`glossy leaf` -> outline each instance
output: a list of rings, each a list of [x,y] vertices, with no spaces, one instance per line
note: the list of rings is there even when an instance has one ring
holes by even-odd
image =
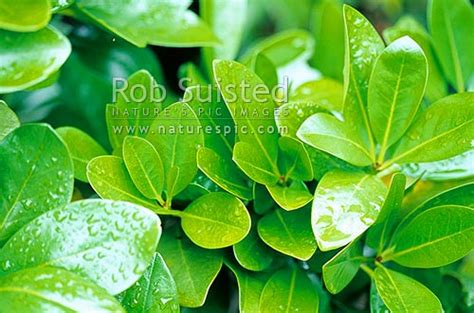
[[[359,166],[369,166],[373,161],[372,157],[362,142],[358,139],[357,135],[348,124],[339,120],[335,117],[328,114],[318,113],[313,115],[302,124],[297,133],[298,138],[311,146],[331,154],[352,164]]]
[[[239,50],[242,35],[246,24],[247,10],[247,4],[248,0],[232,0],[228,1],[214,0],[200,0],[200,11],[202,19],[208,24],[216,36],[221,42],[213,48],[203,48],[203,57],[209,73],[212,75],[212,61],[215,59],[225,59],[230,60],[235,59]]]
[[[214,61],[214,68],[215,78],[218,84],[219,88],[236,124],[240,141],[234,148],[234,159],[239,166],[249,177],[258,182],[264,184],[274,184],[280,175],[277,165],[278,149],[278,136],[274,119],[274,111],[275,105],[269,93],[262,94],[258,97],[261,102],[257,102],[255,92],[260,91],[266,87],[262,81],[256,75],[252,73],[244,66],[236,62],[230,61]],[[242,80],[251,87],[249,88],[242,88]],[[235,92],[229,92],[228,86],[235,88]],[[251,117],[247,112],[252,112]],[[244,99],[250,99],[250,101],[244,101]]]
[[[420,115],[413,123],[397,146],[389,163],[429,162],[433,161],[442,160],[465,152],[471,149],[474,131],[474,93],[463,93],[449,96],[439,100],[424,111]]]
[[[74,174],[75,178],[83,182],[87,182],[86,168],[89,161],[98,156],[104,155],[108,154],[103,147],[94,140],[94,139],[84,132],[74,127],[61,127],[55,130],[66,144],[71,156],[74,167]]]
[[[424,268],[440,267],[451,263],[463,257],[474,249],[474,245],[472,238],[474,235],[474,209],[469,207],[454,205],[445,205],[432,208],[423,212],[416,216],[408,223],[402,227],[397,229],[393,236],[390,246],[382,255],[385,260],[392,260],[407,267]]]
[[[1,250],[0,261],[2,265],[1,273],[9,273],[27,268],[47,266],[61,267],[69,270],[94,282],[112,294],[120,293],[132,285],[145,271],[152,258],[161,234],[161,227],[159,218],[153,213],[145,208],[128,203],[99,200],[86,200],[71,203],[64,208],[56,209],[43,214],[16,233],[5,245]]]
[[[181,306],[192,307],[198,307],[203,305],[207,296],[210,286],[216,277],[220,270],[222,265],[222,256],[219,250],[206,250],[198,247],[191,243],[188,239],[184,238],[179,234],[175,234],[170,231],[163,233],[159,246],[159,251],[163,257],[176,283],[179,302]]]
[[[287,212],[281,209],[277,209],[261,218],[258,224],[258,234],[265,243],[274,249],[282,253],[296,258],[302,260],[307,260],[313,255],[316,250],[316,243],[309,224],[309,213],[307,209],[302,209],[292,212]]]
[[[376,281],[372,280],[370,286],[370,313],[390,313],[390,311],[385,304],[379,294],[376,287],[375,282]]]
[[[474,11],[471,4],[467,1],[461,0],[448,1],[444,0],[431,1],[428,10],[428,22],[433,41],[434,46],[445,75],[450,83],[459,92],[465,91],[465,87],[473,79],[474,65],[474,57],[472,47],[472,42],[468,39],[472,36],[474,17]]]
[[[48,267],[38,267],[19,271],[0,278],[0,305],[2,309],[11,312],[66,312],[70,311],[107,312],[125,312],[118,302],[102,288],[81,277],[63,269]]]
[[[291,102],[292,101],[307,103],[311,103],[316,106],[319,106],[329,111],[336,112],[343,112],[343,97],[344,93],[343,86],[340,82],[330,79],[319,79],[321,80],[309,81],[297,87],[290,97]]]
[[[319,302],[319,296],[307,274],[296,267],[290,268],[286,267],[276,272],[269,280],[264,287],[260,300],[260,312],[264,313],[277,312],[281,311],[286,312],[318,312]]]
[[[341,247],[349,243],[359,236],[371,226],[376,220],[385,197],[386,189],[381,180],[377,177],[369,174],[344,172],[338,172],[337,171],[327,173],[318,184],[313,201],[312,212],[312,227],[319,247],[323,252]]]
[[[111,0],[106,0],[98,2],[93,0],[80,0],[77,4],[78,9],[98,24],[137,46],[144,47],[148,44],[173,47],[186,47],[207,46],[216,44],[218,41],[207,25],[194,13],[187,8],[191,2],[187,0],[181,0],[172,2],[166,1],[155,1],[147,0],[143,2],[138,2],[130,0],[122,0],[118,2]]]
[[[114,76],[115,92],[114,96],[115,103],[106,105],[106,117],[107,129],[110,143],[115,150],[119,150],[122,147],[123,141],[127,135],[132,135],[142,137],[146,136],[157,114],[161,108],[162,92],[157,83],[150,73],[145,70],[139,70],[128,77],[127,81],[123,81],[123,87]],[[156,131],[156,128],[151,130]]]
[[[130,288],[120,295],[122,298],[121,302],[126,309],[128,313],[138,313],[142,312],[157,313],[165,312],[170,313],[174,313],[179,312],[179,306],[176,286],[172,276],[168,268],[161,255],[155,253],[151,264],[140,279]]]
[[[406,180],[404,174],[397,173],[392,176],[388,192],[379,214],[375,222],[368,231],[366,240],[367,244],[377,250],[378,253],[381,253],[389,241],[395,229],[397,220],[399,215],[405,191]]]
[[[347,246],[339,252],[325,264],[322,269],[323,277],[325,285],[329,292],[336,294],[343,290],[353,279],[357,273],[360,265],[364,260],[362,252],[363,245],[361,241],[357,239]]]
[[[259,312],[260,297],[267,281],[270,276],[264,272],[260,273],[256,273],[243,270],[239,267],[234,265],[227,261],[226,264],[234,274],[237,280],[239,291],[239,312],[244,313],[250,313]]]
[[[39,30],[47,25],[51,17],[51,5],[49,0],[2,0],[0,3],[0,28],[18,32],[31,32]]]
[[[333,78],[342,81],[343,68],[344,64],[344,24],[342,7],[339,1],[335,0],[325,0],[316,3],[313,9],[312,27],[315,38],[315,52],[312,58],[312,64],[321,71],[324,76]]]
[[[6,136],[0,143],[0,172],[3,176],[0,180],[0,241],[5,241],[25,224],[42,214],[52,209],[64,207],[70,201],[73,190],[73,165],[66,146],[57,134],[49,126],[42,124],[29,124],[15,129]]]
[[[244,199],[252,199],[251,192],[247,178],[232,160],[232,155],[235,133],[234,134],[235,125],[227,108],[224,102],[218,98],[217,92],[213,91],[210,93],[205,87],[195,86],[187,89],[184,96],[184,100],[188,103],[198,118],[200,123],[204,130],[204,147],[198,150],[197,161],[199,169],[205,173],[208,177],[225,190],[235,195]]]
[[[262,271],[268,268],[271,264],[275,256],[274,252],[262,241],[258,235],[256,227],[254,227],[243,240],[233,246],[234,255],[239,264],[244,268],[251,271]]]
[[[286,103],[280,106],[277,112],[275,117],[276,123],[280,129],[285,130],[282,136],[288,136],[293,138],[297,138],[297,132],[298,130],[305,120],[316,113],[329,113],[328,109],[325,106],[321,101],[316,102],[292,102]]]
[[[279,81],[277,69],[275,65],[266,55],[262,53],[258,53],[249,60],[244,64],[248,67],[256,74],[260,77],[267,87],[271,89],[278,85],[278,79]]]
[[[368,112],[371,128],[376,139],[380,146],[379,162],[382,162],[387,149],[403,136],[414,118],[424,94],[427,81],[428,69],[427,61],[423,51],[410,37],[405,36],[393,42],[381,53],[374,66],[368,89]]]
[[[267,188],[265,186],[255,183],[253,189],[253,205],[254,211],[258,214],[262,215],[269,211],[273,206],[274,208],[275,203],[273,199],[269,193]]]
[[[251,223],[250,216],[244,204],[237,198],[224,192],[214,192],[203,196],[192,202],[181,215],[183,229],[186,234],[195,244],[208,249],[216,249],[230,246],[237,243],[243,239],[249,232]]]
[[[311,181],[313,178],[313,170],[310,158],[303,144],[297,140],[290,137],[280,137],[279,139],[280,155],[279,153],[280,168],[286,179],[290,178],[291,179],[307,181]]]
[[[416,311],[423,312],[443,312],[441,304],[437,297],[426,287],[417,281],[407,276],[385,268],[381,266],[375,269],[375,281],[377,290],[389,310],[393,312],[412,312]]]
[[[372,154],[374,153],[374,144],[367,112],[367,99],[368,85],[373,66],[377,57],[384,48],[384,43],[374,28],[366,18],[356,10],[349,6],[345,5],[343,9],[345,29],[345,49],[344,82],[345,97],[344,104],[344,118],[356,134],[358,134],[367,150]]]
[[[139,137],[126,137],[123,143],[123,159],[131,178],[138,190],[145,196],[150,199],[158,199],[162,202],[161,194],[164,187],[164,173],[162,161],[159,155],[151,143],[146,140]]]
[[[20,126],[20,122],[14,111],[11,110],[5,102],[0,100],[0,141],[8,135],[11,131]]]
[[[422,25],[413,18],[409,16],[405,16],[400,18],[395,25],[384,30],[383,34],[386,41],[389,43],[393,42],[399,38],[406,36],[408,36],[414,40],[422,48],[427,60],[429,68],[428,75],[428,82],[426,86],[426,96],[431,103],[447,95],[447,85],[442,75],[438,60],[436,58],[431,38]]]
[[[152,143],[156,149],[162,160],[165,174],[165,182],[167,198],[167,201],[184,189],[193,179],[197,172],[196,155],[198,148],[203,145],[203,137],[202,132],[199,132],[200,123],[195,114],[187,104],[178,102],[168,107],[155,118],[151,126],[156,132],[149,133],[146,139]],[[170,175],[170,170],[176,167],[178,170],[175,176]],[[173,188],[169,187],[173,184]]]
[[[313,199],[313,195],[309,191],[307,187],[304,182],[298,180],[294,180],[286,186],[277,185],[273,186],[267,186],[268,191],[277,204],[285,210],[290,211],[298,209],[306,205]]]
[[[101,198],[105,199],[126,201],[141,205],[151,209],[157,208],[157,204],[143,196],[135,186],[130,176],[122,159],[114,156],[101,156],[95,158],[88,163],[87,170],[87,177],[92,187]]]
[[[54,28],[50,26],[36,32],[20,33],[0,30],[0,93],[9,93],[31,87],[45,80],[58,70],[64,63],[71,52],[71,46],[67,38]],[[33,55],[31,51],[37,51]]]

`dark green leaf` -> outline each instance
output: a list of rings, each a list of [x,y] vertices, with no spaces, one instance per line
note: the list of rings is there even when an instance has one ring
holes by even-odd
[[[0,180],[0,242],[6,240],[25,224],[47,211],[56,208],[64,207],[71,199],[73,188],[73,165],[67,149],[64,143],[51,127],[41,124],[29,124],[15,129],[6,136],[0,143],[0,172],[2,176]]]
[[[81,0],[76,4],[79,10],[100,25],[128,41],[140,47],[144,47],[148,44],[175,47],[186,47],[207,46],[216,44],[218,41],[209,28],[195,13],[187,9],[191,2],[187,0],[181,0],[172,2],[147,0],[139,2],[131,0],[105,0],[101,1],[89,0]]]
[[[323,266],[323,277],[325,285],[329,292],[335,294],[341,291],[350,283],[357,273],[360,265],[365,259],[363,256],[362,251],[363,246],[361,241],[357,239],[343,249]]]
[[[52,210],[42,215],[17,232],[5,245],[2,249],[0,255],[1,272],[9,273],[27,268],[48,266],[62,267],[89,279],[105,289],[112,294],[117,294],[125,290],[138,280],[145,271],[152,258],[161,234],[160,220],[155,214],[145,208],[128,203],[99,200],[85,200],[72,203],[64,208]]]
[[[275,254],[259,237],[256,227],[253,227],[246,237],[240,242],[233,246],[234,255],[239,264],[244,268],[251,271],[262,271],[268,268],[271,264],[274,258]]]
[[[179,312],[179,306],[176,286],[172,276],[168,268],[161,255],[155,253],[151,264],[144,274],[135,284],[120,295],[122,298],[121,302],[127,310],[128,313],[141,313],[145,312],[150,313],[175,313]]]
[[[206,250],[198,247],[191,243],[188,239],[181,237],[181,235],[175,234],[169,230],[163,234],[160,241],[159,250],[169,268],[177,286],[179,302],[181,306],[192,307],[198,307],[204,304],[209,288],[220,270],[223,262],[221,253],[217,250]]]
[[[297,180],[310,181],[313,179],[313,171],[311,161],[307,152],[303,144],[297,140],[290,137],[280,137],[278,142],[280,149],[279,159],[281,172],[285,176],[285,180],[289,178]]]

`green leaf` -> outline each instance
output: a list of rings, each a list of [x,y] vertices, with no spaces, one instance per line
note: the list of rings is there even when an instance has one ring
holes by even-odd
[[[10,93],[31,87],[45,80],[58,70],[64,63],[71,52],[71,45],[66,37],[53,27],[49,26],[36,32],[20,33],[0,30],[0,93]],[[35,51],[34,55],[30,51]]]
[[[215,249],[227,247],[237,243],[246,237],[250,229],[251,223],[250,216],[244,204],[237,198],[229,194],[222,192],[212,192],[197,199],[190,204],[181,215],[183,229],[187,236],[196,244],[204,248],[211,249]]]
[[[297,140],[290,137],[280,137],[278,143],[279,143],[280,151],[279,159],[281,172],[285,175],[285,180],[289,178],[297,180],[309,181],[313,180],[313,170],[310,158],[303,144]]]
[[[288,211],[296,210],[304,206],[310,202],[313,198],[312,194],[309,192],[307,187],[305,183],[299,180],[293,180],[289,185],[281,186],[282,185],[267,186],[267,189],[272,197],[279,206]]]
[[[315,37],[316,46],[315,47],[315,52],[312,58],[312,63],[324,76],[333,78],[342,81],[344,61],[344,24],[342,7],[339,1],[335,0],[324,0],[316,3],[313,9],[312,17],[312,31]]]
[[[123,145],[123,159],[131,178],[138,190],[145,196],[150,199],[156,199],[162,202],[161,194],[164,187],[164,173],[162,161],[159,155],[151,143],[144,139],[137,137],[129,137],[131,136],[125,138]]]
[[[368,174],[334,171],[326,174],[318,184],[315,194],[312,209],[312,227],[319,247],[323,252],[341,247],[351,242],[358,237],[370,227],[375,221],[378,215],[386,193],[386,189],[379,177]]]
[[[56,131],[68,147],[74,167],[74,174],[75,178],[83,182],[87,182],[86,168],[89,161],[98,156],[104,155],[108,154],[103,147],[94,140],[94,139],[84,132],[74,127],[61,127],[56,129]]]
[[[0,142],[4,138],[12,131],[20,126],[20,122],[14,111],[10,109],[6,103],[4,101],[0,100]]]
[[[168,202],[175,195],[184,190],[189,183],[191,183],[197,172],[196,154],[199,147],[203,145],[203,134],[199,130],[201,125],[195,114],[187,104],[178,102],[168,107],[155,118],[151,126],[152,132],[145,138],[152,143],[156,149],[162,160],[164,169],[167,200]],[[171,175],[170,170],[175,167],[179,170],[174,173],[178,175]]]
[[[387,149],[402,137],[410,125],[418,109],[424,94],[427,81],[428,69],[427,61],[423,51],[410,37],[405,36],[391,43],[380,55],[375,63],[368,87],[368,112],[371,128],[375,137],[380,146],[380,150],[378,159],[379,163],[383,162]]]
[[[54,13],[62,11],[71,6],[76,0],[50,0],[53,14]]]
[[[344,96],[343,86],[340,82],[330,79],[321,79],[319,80],[307,82],[297,87],[294,92],[290,96],[290,100],[293,101],[310,103],[314,106],[318,106],[326,110],[333,112],[343,112],[343,94]]]
[[[313,51],[314,47],[314,41],[311,36],[307,31],[295,29],[297,30],[289,30],[278,33],[263,40],[248,50],[242,58],[244,64],[253,56],[262,53],[278,68],[290,63],[299,57]]]
[[[356,10],[349,6],[345,5],[343,9],[345,29],[345,49],[344,82],[345,97],[344,106],[344,117],[352,130],[358,134],[370,154],[373,155],[375,150],[374,142],[370,127],[367,111],[367,100],[368,84],[374,63],[377,57],[384,48],[384,43],[374,28],[366,18]]]
[[[161,109],[162,91],[158,88],[158,84],[149,72],[145,70],[140,70],[130,75],[127,80],[123,82],[123,86],[116,81],[115,84],[114,104],[108,104],[106,108],[106,120],[109,140],[114,150],[118,150],[122,147],[123,141],[127,135],[132,135],[141,137],[145,137],[149,131],[158,111]],[[156,129],[151,129],[151,131],[156,131]]]
[[[428,78],[428,82],[426,86],[426,96],[429,101],[433,102],[447,95],[447,85],[442,75],[438,60],[435,58],[434,49],[431,38],[422,25],[413,18],[409,16],[405,16],[400,18],[394,26],[385,29],[383,33],[384,37],[388,43],[390,43],[404,36],[408,36],[414,40],[423,50],[428,62],[429,69]]]
[[[74,202],[63,208],[52,210],[42,215],[18,231],[3,247],[0,255],[1,273],[11,273],[22,269],[35,267],[52,266],[64,268],[91,280],[112,294],[117,294],[125,290],[138,280],[145,271],[152,258],[161,234],[160,220],[155,214],[148,210],[130,203],[99,200],[85,200]]]
[[[397,220],[399,215],[405,191],[406,179],[404,175],[400,173],[395,173],[391,179],[389,190],[379,214],[375,222],[368,231],[366,241],[367,245],[377,250],[378,253],[381,253],[389,241],[395,229]]]
[[[73,192],[73,165],[67,149],[64,143],[51,127],[43,124],[29,124],[15,129],[6,136],[0,143],[0,172],[3,176],[0,180],[0,242],[6,240],[25,224],[47,211],[56,208],[64,207],[70,200]]]
[[[232,0],[228,1],[214,0],[199,0],[201,18],[208,24],[221,43],[211,48],[203,48],[203,58],[209,74],[212,78],[212,61],[215,59],[225,59],[230,60],[235,59],[239,51],[242,36],[246,25],[247,9],[247,4],[248,0]]]
[[[156,202],[152,201],[141,194],[134,184],[122,159],[114,156],[100,156],[93,159],[88,163],[87,170],[87,177],[92,187],[100,197],[104,199],[128,201],[152,209],[156,209],[158,206]]]
[[[428,10],[428,22],[433,41],[434,46],[445,75],[453,87],[459,92],[464,92],[466,87],[473,78],[474,66],[474,57],[472,47],[472,42],[468,39],[472,37],[472,25],[474,21],[474,11],[471,4],[467,1],[463,0],[446,1],[446,0],[431,1]]]
[[[309,220],[309,210],[305,209],[301,209],[293,212],[287,212],[281,209],[277,209],[261,218],[258,224],[258,234],[265,243],[277,251],[301,260],[307,260],[313,255],[317,248],[313,233],[311,232]]]
[[[256,227],[253,227],[245,238],[241,241],[233,246],[234,255],[239,264],[244,268],[251,271],[262,271],[266,269],[270,266],[273,261],[275,254],[259,237]]]
[[[319,302],[319,296],[307,274],[295,266],[291,268],[286,267],[276,272],[269,280],[264,287],[260,300],[260,308],[259,312],[265,313],[282,312],[318,312]]]
[[[94,0],[80,0],[77,4],[78,9],[101,26],[139,47],[144,47],[148,44],[172,47],[187,47],[208,46],[215,45],[218,41],[215,36],[206,24],[193,12],[186,9],[192,1],[182,0],[172,2],[147,0],[139,2],[131,0],[105,0],[98,2]]]
[[[253,205],[254,211],[258,214],[263,215],[267,212],[273,207],[274,207],[275,203],[273,199],[265,186],[255,183],[254,182],[253,193]]]
[[[443,309],[439,300],[429,289],[412,278],[380,266],[375,271],[375,281],[377,290],[386,305],[391,312],[443,312]]]
[[[407,132],[396,147],[391,160],[385,164],[385,168],[394,163],[428,162],[442,160],[466,152],[472,148],[472,144],[474,129],[474,93],[463,93],[449,96],[437,101],[429,107],[416,118]]]
[[[234,274],[237,280],[239,292],[239,312],[244,313],[250,313],[259,312],[260,297],[268,279],[268,274],[264,272],[260,273],[251,272],[242,270],[240,267],[234,265],[229,262],[226,262],[227,267],[229,267]]]
[[[191,243],[188,239],[184,238],[179,234],[174,234],[169,230],[162,235],[159,246],[159,251],[163,257],[176,283],[179,302],[181,306],[190,307],[198,307],[203,305],[207,296],[210,287],[220,270],[223,262],[221,252],[217,250],[208,250],[200,248]]]
[[[262,80],[270,90],[274,88],[278,85],[278,74],[277,69],[275,65],[264,53],[259,53],[251,57],[251,59],[244,64],[249,68],[262,79]]]
[[[323,277],[325,285],[328,291],[334,294],[341,292],[353,279],[357,273],[360,265],[365,259],[362,253],[363,246],[361,241],[356,239],[354,241],[339,252],[325,264],[322,269]]]
[[[261,93],[266,86],[258,77],[241,64],[231,61],[214,61],[214,68],[215,78],[228,108],[231,113],[237,128],[240,142],[234,146],[234,160],[248,176],[257,182],[264,184],[274,184],[280,176],[277,164],[278,150],[278,135],[274,118],[274,103],[269,92]],[[242,88],[242,82],[248,84],[251,88]],[[255,93],[259,93],[258,98]]]
[[[50,267],[41,267],[22,270],[4,277],[0,278],[0,305],[2,309],[8,312],[77,312],[81,311],[94,312],[121,312],[125,313],[125,311],[117,301],[103,289],[83,278],[68,271],[62,269]]]
[[[0,3],[0,28],[17,32],[31,32],[39,30],[47,25],[51,17],[51,5],[49,0],[2,0]]]
[[[179,306],[176,285],[168,268],[161,255],[157,253],[155,253],[151,264],[141,278],[135,284],[120,295],[122,298],[121,302],[126,309],[128,313],[139,313],[143,312],[156,313],[166,312],[173,313],[179,312]]]
[[[297,132],[298,130],[305,120],[316,113],[329,113],[324,104],[322,100],[318,102],[291,102],[281,105],[276,113],[275,119],[279,129],[284,130],[282,134],[284,136],[288,136],[293,138],[297,138]]]
[[[198,150],[197,161],[199,169],[204,172],[207,176],[222,188],[231,193],[237,196],[248,200],[252,198],[251,191],[247,178],[232,160],[232,154],[235,134],[234,130],[235,126],[228,110],[224,103],[215,91],[209,92],[207,88],[200,86],[195,86],[187,89],[184,96],[184,100],[189,104],[199,119],[200,123],[204,130],[204,147]]]
[[[340,121],[336,117],[323,113],[318,113],[313,115],[302,124],[297,133],[298,138],[311,146],[331,154],[341,159],[357,166],[367,166],[373,163],[373,158],[364,145],[357,136],[357,135],[348,123]]]
[[[444,205],[429,209],[417,215],[408,223],[397,229],[392,238],[390,246],[382,255],[384,260],[392,260],[404,266],[419,268],[430,268],[443,266],[452,263],[468,254],[474,247],[472,239],[474,235],[474,209],[466,206],[450,205]]]
[[[385,304],[377,291],[376,285],[374,280],[372,280],[370,286],[370,313],[390,313],[390,311]]]

